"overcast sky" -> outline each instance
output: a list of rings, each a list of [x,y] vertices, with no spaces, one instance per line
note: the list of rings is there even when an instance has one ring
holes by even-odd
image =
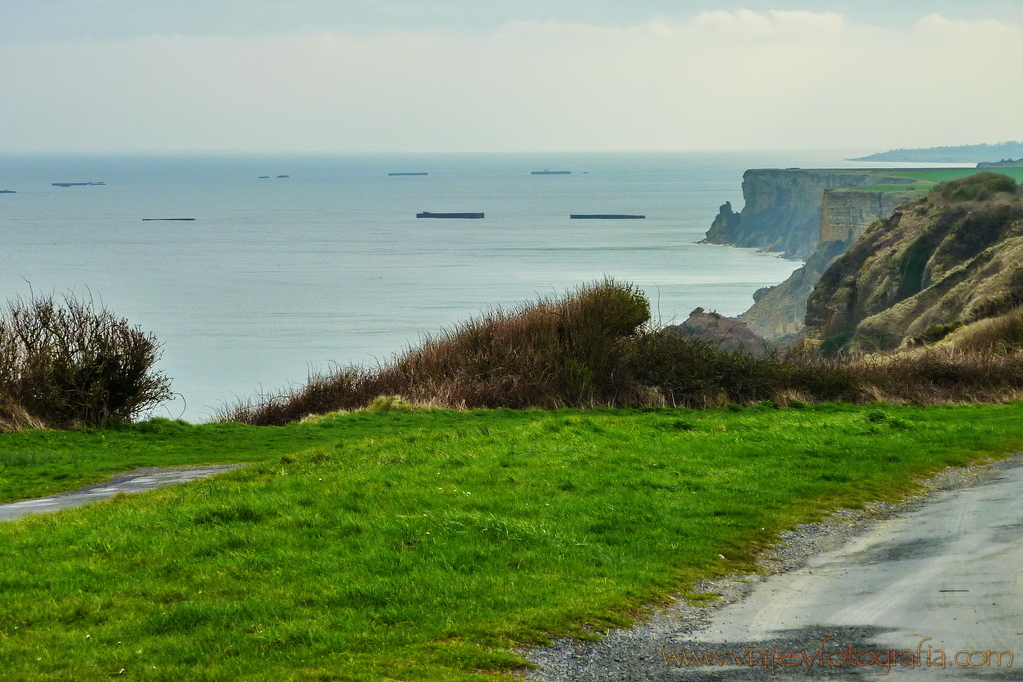
[[[1023,139],[1023,0],[805,0],[798,2],[683,0],[0,0],[0,152],[208,152],[212,153],[862,149],[968,144]]]

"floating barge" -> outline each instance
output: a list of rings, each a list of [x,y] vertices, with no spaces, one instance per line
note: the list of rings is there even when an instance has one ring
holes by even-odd
[[[530,175],[568,175],[572,173],[572,171],[560,170],[551,170],[545,169],[541,171],[532,171]]]
[[[195,221],[195,218],[142,218],[143,222],[150,221]]]
[[[103,182],[60,182],[56,183],[52,183],[52,186],[61,187],[88,186],[103,186],[107,183]]]
[[[467,212],[447,213],[421,212],[416,214],[416,218],[435,218],[458,219],[482,219],[486,215],[483,213],[471,213]]]
[[[429,172],[390,172],[387,176],[427,176]]]
[[[646,215],[630,214],[570,214],[570,219],[585,219],[608,220],[639,219],[645,219]]]

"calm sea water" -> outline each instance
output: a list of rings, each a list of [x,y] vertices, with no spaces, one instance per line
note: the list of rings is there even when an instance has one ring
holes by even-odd
[[[156,335],[164,345],[161,365],[180,396],[156,415],[200,421],[226,402],[304,382],[310,371],[328,370],[331,363],[375,363],[435,332],[493,306],[511,306],[609,276],[635,283],[647,293],[661,322],[682,321],[697,305],[733,316],[749,307],[755,289],[781,282],[800,263],[744,249],[697,244],[724,200],[741,209],[741,176],[746,167],[849,166],[835,154],[772,154],[462,155],[226,158],[74,157],[0,157],[0,188],[18,192],[0,195],[0,298],[76,290]],[[644,221],[570,221],[569,213],[631,213],[647,215]],[[486,212],[485,220],[416,220],[418,212]],[[53,187],[52,182],[106,182],[103,186]],[[144,218],[196,218],[193,222],[143,222]],[[544,168],[573,171],[570,175],[530,175]],[[428,172],[428,176],[388,176],[394,172]]]

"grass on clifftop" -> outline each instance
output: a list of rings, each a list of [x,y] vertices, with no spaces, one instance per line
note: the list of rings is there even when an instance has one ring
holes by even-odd
[[[975,168],[932,168],[910,169],[877,169],[876,173],[889,177],[901,177],[931,184],[936,184],[969,176],[982,172],[993,172],[1009,176],[1018,182],[1023,182],[1023,167],[1006,167],[1002,168],[979,169]]]
[[[491,680],[508,676],[522,662],[508,651],[516,645],[630,622],[646,606],[705,577],[751,568],[756,551],[777,539],[778,532],[836,505],[852,506],[912,489],[911,477],[984,454],[1007,453],[1023,445],[1023,404],[966,408],[852,407],[839,405],[780,410],[764,406],[713,410],[397,412],[332,415],[283,428],[155,422],[100,432],[34,432],[0,435],[0,461],[7,491],[54,463],[67,487],[125,463],[186,463],[247,460],[253,465],[224,476],[0,525],[0,679],[21,681],[110,679],[223,682],[254,680]]]

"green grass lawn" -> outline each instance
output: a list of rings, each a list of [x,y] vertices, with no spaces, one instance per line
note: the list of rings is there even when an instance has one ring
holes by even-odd
[[[973,175],[979,172],[994,172],[1010,176],[1018,182],[1023,182],[1023,167],[1004,167],[1002,168],[983,169],[969,168],[924,169],[878,169],[874,171],[876,174],[891,177],[901,177],[934,184]]]
[[[137,680],[485,680],[510,674],[522,662],[508,651],[515,645],[627,623],[672,592],[685,591],[696,579],[752,568],[756,553],[777,539],[778,532],[836,506],[854,506],[911,491],[913,476],[987,455],[1007,454],[1023,446],[1023,404],[945,408],[827,406],[781,410],[760,407],[731,410],[394,412],[349,414],[281,428],[153,422],[110,431],[21,433],[0,436],[0,472],[5,498],[74,487],[113,471],[144,465],[247,461],[253,465],[215,478],[0,525],[0,680],[104,680],[114,676]]]

